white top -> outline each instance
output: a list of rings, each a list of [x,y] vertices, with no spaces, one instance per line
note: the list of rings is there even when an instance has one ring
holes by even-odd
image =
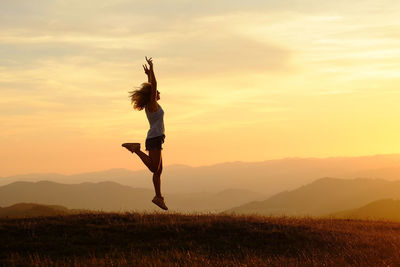
[[[145,110],[150,126],[150,128],[147,134],[147,139],[156,137],[164,135],[165,131],[164,126],[163,116],[164,118],[164,112],[160,105],[158,105],[158,110],[155,112],[150,112],[147,107],[146,105]]]

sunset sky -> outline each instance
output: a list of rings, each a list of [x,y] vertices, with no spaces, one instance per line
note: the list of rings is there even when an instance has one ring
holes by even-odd
[[[140,160],[121,147],[122,142],[144,142],[149,125],[144,112],[133,111],[127,92],[147,80],[142,68],[145,56],[153,57],[161,97],[160,104],[165,112],[166,141],[163,152],[164,165],[183,164],[198,166],[230,161],[259,161],[287,157],[319,157],[373,155],[400,152],[400,0],[331,1],[311,0],[264,0],[260,1],[216,0],[211,1],[159,0],[136,1],[126,0],[1,0],[0,9],[0,176],[40,172],[74,173],[115,168],[144,169]]]

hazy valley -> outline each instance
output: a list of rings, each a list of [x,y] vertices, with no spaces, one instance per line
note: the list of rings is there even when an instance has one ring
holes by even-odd
[[[162,189],[172,212],[233,212],[239,214],[249,214],[253,213],[265,215],[323,216],[347,210],[356,209],[375,201],[383,199],[400,199],[400,182],[396,181],[400,174],[400,154],[360,157],[324,158],[291,158],[252,163],[235,162],[199,167],[190,167],[182,165],[166,166],[162,178]],[[151,175],[147,170],[135,171],[120,169],[113,169],[106,171],[71,175],[49,174],[29,174],[0,178],[0,206],[4,207],[20,203],[33,203],[49,205],[61,205],[71,209],[84,209],[108,211],[153,211],[157,210],[151,202],[154,192],[152,188]]]
[[[0,206],[9,206],[18,203],[24,202],[51,205],[61,205],[71,209],[84,209],[108,211],[159,211],[151,201],[154,195],[153,189],[137,188],[133,188],[129,186],[121,185],[114,182],[85,183],[77,184],[63,184],[47,181],[41,181],[39,182],[17,182],[0,187]],[[225,190],[217,193],[197,193],[187,194],[179,193],[166,195],[166,199],[171,211],[180,212],[216,212],[220,211],[255,200],[259,200],[266,197],[261,194],[245,190]]]
[[[268,196],[287,190],[292,190],[321,178],[325,177],[346,178],[379,178],[389,180],[395,180],[400,179],[400,154],[392,154],[388,155],[382,155],[358,157],[307,158],[288,158],[258,162],[231,162],[199,167],[191,167],[183,165],[173,165],[164,167],[162,178],[162,190],[167,193],[218,192],[229,189],[240,189],[252,191]],[[70,175],[52,174],[29,174],[4,177],[0,177],[0,185],[4,185],[18,181],[51,181],[60,183],[73,184],[88,182],[96,183],[105,181],[109,181],[137,188],[153,188],[151,177],[151,173],[147,170],[132,171],[124,169],[112,169],[110,170]]]

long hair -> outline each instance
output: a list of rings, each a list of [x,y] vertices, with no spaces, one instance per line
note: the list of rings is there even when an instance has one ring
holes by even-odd
[[[137,89],[129,92],[129,96],[134,109],[141,110],[145,107],[150,100],[151,94],[151,84],[149,83],[142,83],[140,87]]]

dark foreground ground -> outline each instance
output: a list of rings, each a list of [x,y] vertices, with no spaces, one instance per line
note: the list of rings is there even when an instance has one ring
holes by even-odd
[[[368,221],[355,221],[332,219],[290,218],[279,218],[247,216],[200,215],[118,213],[93,213],[87,214],[19,219],[1,219],[0,224],[0,266],[190,266],[340,266],[352,265],[365,266],[400,266],[400,223]]]

